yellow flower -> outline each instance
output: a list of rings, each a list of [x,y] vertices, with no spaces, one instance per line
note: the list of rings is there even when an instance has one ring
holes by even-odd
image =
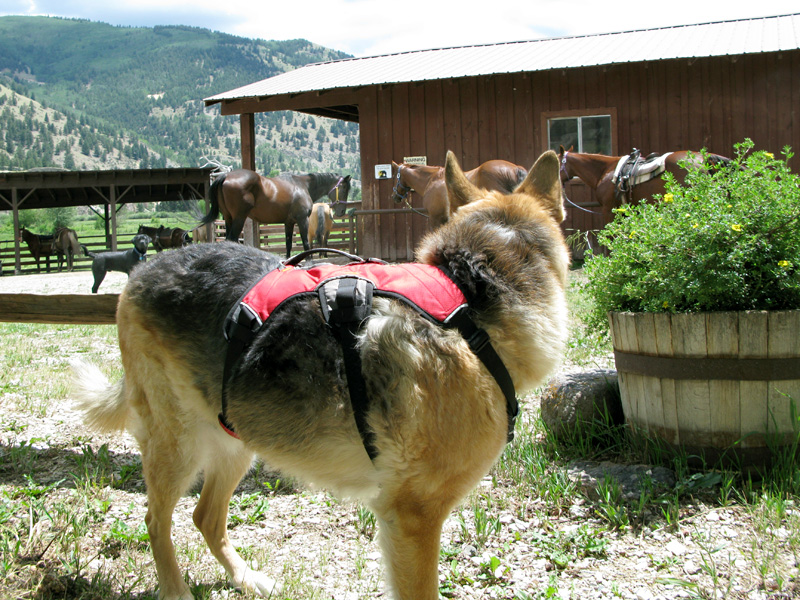
[[[774,154],[769,152],[765,152],[764,155],[766,158],[770,159],[774,159]]]
[[[663,200],[663,201],[668,203],[673,201],[674,197],[672,193],[668,193],[664,195]]]
[[[632,239],[636,233],[635,229],[634,231],[631,231],[629,235],[629,239]]]
[[[663,304],[663,308],[666,309],[670,306],[669,305],[667,301],[664,301]]]
[[[790,262],[786,260],[782,260],[778,262],[778,266],[783,267],[788,267],[790,266]]]
[[[696,229],[697,228],[700,226],[696,223],[694,223],[692,227]]]
[[[732,224],[731,227],[732,230],[738,232],[739,232],[742,230],[742,226],[739,224]]]

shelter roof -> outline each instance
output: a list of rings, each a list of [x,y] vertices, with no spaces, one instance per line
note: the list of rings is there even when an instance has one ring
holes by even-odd
[[[800,13],[787,15],[571,37],[552,38],[529,41],[425,50],[310,64],[282,74],[206,98],[205,105],[247,99],[261,99],[281,95],[290,95],[375,85],[511,73],[687,58],[750,54],[800,49]]]
[[[0,172],[0,210],[12,210],[12,193],[15,189],[20,209],[30,209],[110,204],[112,186],[114,190],[114,199],[117,204],[170,201],[205,197],[204,184],[209,182],[214,167],[196,168],[137,169],[84,171],[48,170],[37,170],[14,172]]]

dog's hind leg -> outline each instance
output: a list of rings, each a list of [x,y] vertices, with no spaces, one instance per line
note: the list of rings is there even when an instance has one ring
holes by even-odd
[[[159,600],[191,600],[193,597],[187,584],[183,579],[180,567],[177,561],[171,536],[173,513],[179,499],[196,479],[199,467],[193,448],[185,447],[175,436],[175,432],[167,432],[164,427],[153,427],[151,422],[146,436],[137,435],[141,450],[143,469],[147,490],[148,510],[145,518],[160,586]]]
[[[202,533],[211,552],[225,569],[232,584],[238,588],[249,590],[258,596],[271,597],[276,590],[276,582],[262,573],[250,569],[245,561],[239,556],[228,537],[227,528],[228,509],[231,497],[237,485],[249,468],[253,457],[252,453],[243,449],[235,454],[227,453],[223,448],[213,452],[212,464],[206,465],[203,486],[200,498],[193,515],[194,523]]]
[[[427,501],[420,502],[413,498],[413,493],[411,497],[397,496],[391,505],[378,504],[373,507],[378,521],[379,529],[379,537],[387,570],[388,580],[394,592],[395,600],[439,600],[438,567],[441,531],[444,522],[450,511],[451,505]]]

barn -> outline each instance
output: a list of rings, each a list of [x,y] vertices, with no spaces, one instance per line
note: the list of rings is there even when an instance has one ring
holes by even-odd
[[[529,167],[542,151],[562,144],[580,151],[623,156],[636,147],[644,153],[703,148],[730,156],[734,144],[749,136],[757,147],[777,153],[785,146],[800,148],[800,19],[798,14],[604,34],[410,52],[314,64],[205,99],[206,106],[220,104],[222,115],[240,115],[243,168],[255,168],[254,114],[267,111],[290,110],[359,122],[363,205],[358,217],[359,253],[391,260],[411,260],[414,246],[429,228],[425,217],[397,207],[390,199],[393,182],[384,165],[410,158],[442,166],[447,149],[453,150],[466,170],[496,157]],[[586,231],[604,225],[587,187],[577,184],[567,192],[581,207],[568,209],[567,231]]]

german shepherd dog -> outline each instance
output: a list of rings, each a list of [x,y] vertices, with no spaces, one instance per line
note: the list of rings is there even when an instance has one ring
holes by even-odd
[[[440,532],[448,514],[493,466],[508,440],[507,396],[458,331],[436,325],[396,298],[374,297],[372,311],[358,331],[358,349],[369,400],[366,418],[379,454],[371,461],[354,420],[341,347],[324,321],[318,296],[293,297],[261,327],[227,383],[227,419],[240,438],[231,437],[218,423],[226,348],[222,332],[227,313],[256,280],[281,264],[277,256],[232,243],[193,246],[161,255],[134,270],[119,301],[117,320],[124,378],[111,385],[94,365],[76,364],[76,397],[89,425],[108,431],[128,428],[139,442],[149,503],[146,520],[163,600],[191,599],[171,542],[172,515],[176,504],[202,471],[204,484],[192,518],[234,585],[268,597],[276,584],[264,574],[252,570],[234,549],[226,529],[229,500],[257,453],[271,467],[341,495],[363,499],[376,515],[389,586],[397,600],[437,600]],[[453,154],[448,152],[446,166],[447,191],[465,204],[448,223],[426,236],[417,249],[417,262],[444,267],[470,300],[468,311],[475,324],[484,329],[520,394],[533,389],[560,362],[567,332],[567,313],[564,293],[569,257],[559,225],[564,217],[557,155],[544,152],[512,196],[478,189],[466,179]]]

